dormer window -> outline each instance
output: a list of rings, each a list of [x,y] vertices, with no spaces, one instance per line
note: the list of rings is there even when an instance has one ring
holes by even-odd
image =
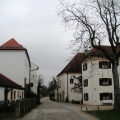
[[[87,69],[87,64],[86,62],[83,66],[83,71],[86,71]]]
[[[111,63],[107,61],[102,61],[100,62],[99,63],[99,68],[106,69],[111,68]]]

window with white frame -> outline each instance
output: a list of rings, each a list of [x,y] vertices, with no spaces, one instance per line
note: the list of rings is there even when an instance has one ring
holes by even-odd
[[[100,93],[100,100],[112,100],[113,99],[112,94],[113,93]]]
[[[88,79],[85,79],[84,82],[84,87],[87,87],[88,85]]]
[[[70,84],[74,84],[74,79],[72,77],[70,80]]]
[[[106,69],[112,68],[111,67],[111,63],[107,61],[100,61],[99,64],[99,68]]]
[[[99,78],[99,85],[102,86],[108,86],[112,85],[112,79],[110,78]]]
[[[84,100],[87,101],[88,101],[88,93],[84,93]]]
[[[87,63],[83,64],[83,71],[86,71],[87,69]]]

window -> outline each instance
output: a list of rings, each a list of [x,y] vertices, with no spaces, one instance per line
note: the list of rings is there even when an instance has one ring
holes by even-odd
[[[14,99],[16,99],[16,91],[14,91]]]
[[[86,71],[87,69],[87,64],[86,62],[83,66],[83,71]]]
[[[11,91],[11,101],[13,98],[13,91]]]
[[[30,87],[33,87],[33,83],[30,83]]]
[[[34,74],[33,77],[34,79]]]
[[[112,79],[110,78],[99,78],[99,85],[102,86],[107,86],[112,85]]]
[[[22,98],[24,98],[24,95],[22,91]]]
[[[111,68],[111,63],[107,61],[102,61],[100,62],[99,63],[99,68],[106,69]]]
[[[100,100],[112,100],[113,98],[112,97],[112,93],[100,93]]]
[[[84,93],[84,100],[87,101],[88,101],[88,93]]]
[[[84,82],[84,87],[87,87],[88,85],[88,79],[85,79]]]
[[[19,99],[19,90],[17,96]]]
[[[74,84],[74,79],[72,77],[70,80],[71,85],[72,84]]]

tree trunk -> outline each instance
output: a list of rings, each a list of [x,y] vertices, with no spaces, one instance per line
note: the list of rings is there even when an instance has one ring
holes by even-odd
[[[114,109],[116,110],[120,109],[120,107],[119,102],[120,104],[119,100],[120,96],[119,83],[119,77],[117,67],[118,69],[118,65],[117,62],[118,64],[117,60],[116,63],[115,61],[113,65],[112,63],[112,71],[113,75],[114,89]]]

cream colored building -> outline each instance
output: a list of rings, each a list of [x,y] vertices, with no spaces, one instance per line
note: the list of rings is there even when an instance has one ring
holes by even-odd
[[[80,100],[82,99],[84,105],[95,105],[114,104],[114,85],[112,71],[112,64],[104,57],[103,53],[98,50],[96,50],[95,48],[90,51],[86,53],[82,54],[83,53],[78,53],[70,62],[58,75],[58,80],[59,86],[57,89],[56,95],[58,95],[57,101],[58,100],[65,101],[65,99],[68,95],[69,99],[69,101],[76,100]],[[75,92],[75,83],[79,84],[78,83],[77,80],[80,80],[80,85],[82,82],[82,86],[80,86],[79,92]],[[106,51],[108,51],[112,58],[112,55],[110,46],[103,46]],[[120,76],[120,64],[118,67],[118,73]],[[72,78],[74,82],[72,85],[70,82],[70,81]],[[77,60],[79,61],[76,61],[76,56],[78,57]],[[78,71],[75,70],[75,66],[77,70],[78,68]],[[78,78],[80,79],[75,79]]]
[[[55,97],[56,99],[61,101],[65,101],[67,96],[68,96],[69,100],[70,101],[74,100],[75,101],[81,101],[82,97],[82,86],[81,71],[81,65],[80,60],[81,60],[83,55],[82,53],[78,53],[67,65],[57,76],[58,80],[58,87],[55,93]]]
[[[36,95],[37,93],[38,80],[37,71],[38,73],[39,67],[38,66],[31,62],[30,76],[30,81],[31,89]]]
[[[112,71],[112,65],[104,56],[99,50],[93,49],[86,55],[87,56],[83,59],[82,64],[82,74],[83,92],[83,104],[88,105],[103,105],[105,103],[114,104],[114,87]],[[104,46],[104,49],[107,49],[107,51],[110,52],[112,51],[108,51],[110,48],[110,46]],[[120,66],[118,66],[118,72],[120,76]]]

